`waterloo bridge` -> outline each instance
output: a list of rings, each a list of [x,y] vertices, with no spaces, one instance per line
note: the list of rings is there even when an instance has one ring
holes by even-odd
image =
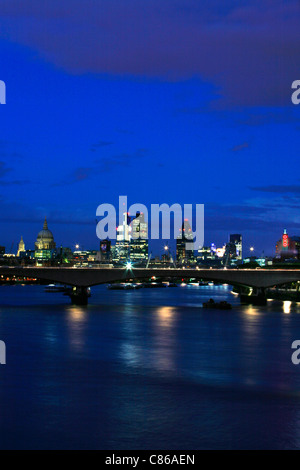
[[[86,304],[88,300],[88,287],[109,283],[120,282],[126,282],[131,280],[140,281],[154,277],[158,280],[189,279],[220,282],[244,288],[251,288],[247,293],[249,303],[259,303],[263,304],[266,300],[265,295],[265,289],[268,288],[298,281],[300,281],[300,269],[203,269],[165,268],[113,268],[109,267],[91,268],[87,268],[43,267],[0,267],[0,276],[23,278],[33,278],[42,281],[59,283],[73,287],[70,294],[73,303]]]

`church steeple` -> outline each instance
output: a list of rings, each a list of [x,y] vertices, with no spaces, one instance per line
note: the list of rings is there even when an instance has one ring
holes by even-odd
[[[44,227],[43,225],[43,230],[48,230],[47,216],[46,218],[45,216]]]
[[[17,257],[19,257],[21,252],[25,252],[25,244],[23,239],[23,235],[21,238],[21,240],[18,247]]]

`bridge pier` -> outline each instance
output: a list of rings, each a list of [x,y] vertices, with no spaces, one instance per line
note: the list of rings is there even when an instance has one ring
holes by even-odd
[[[248,288],[247,292],[246,293],[244,289],[240,294],[240,297],[241,303],[249,305],[265,306],[267,304],[267,300],[265,290],[264,288]]]
[[[88,305],[88,299],[90,295],[89,293],[89,289],[85,287],[73,287],[71,291],[70,291],[68,295],[70,296],[72,304],[74,305],[78,305],[83,306]]]

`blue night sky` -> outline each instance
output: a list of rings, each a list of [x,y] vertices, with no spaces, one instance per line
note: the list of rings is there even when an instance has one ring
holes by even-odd
[[[272,254],[284,228],[292,235],[300,235],[300,185],[299,162],[300,108],[291,103],[291,83],[300,78],[298,57],[300,49],[300,1],[256,0],[43,0],[0,0],[0,78],[7,84],[7,105],[0,107],[0,245],[5,245],[9,252],[13,241],[15,250],[22,234],[28,249],[32,247],[46,215],[57,244],[72,247],[78,242],[85,248],[98,248],[95,225],[97,206],[102,203],[117,204],[119,195],[127,195],[130,203],[182,203],[205,204],[205,243],[223,244],[231,233],[243,233],[246,253],[252,244],[258,253]]]

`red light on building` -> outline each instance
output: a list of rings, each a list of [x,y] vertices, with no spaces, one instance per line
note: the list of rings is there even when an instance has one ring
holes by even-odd
[[[287,234],[284,234],[283,237],[283,246],[284,248],[288,248],[289,244],[289,239]]]

